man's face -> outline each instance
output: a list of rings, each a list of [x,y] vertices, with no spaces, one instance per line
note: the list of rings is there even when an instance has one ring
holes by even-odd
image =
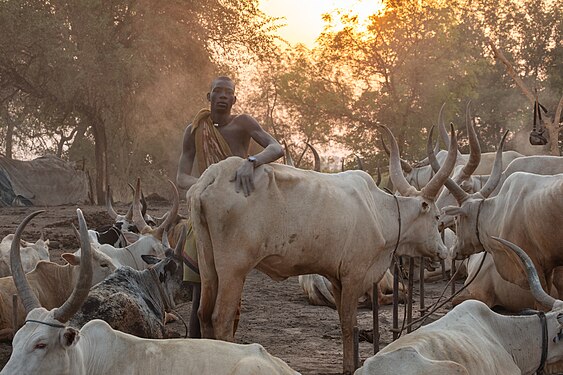
[[[221,79],[217,79],[212,83],[211,92],[206,95],[211,104],[211,112],[217,112],[230,113],[232,106],[236,103],[235,88],[234,84],[232,81]]]

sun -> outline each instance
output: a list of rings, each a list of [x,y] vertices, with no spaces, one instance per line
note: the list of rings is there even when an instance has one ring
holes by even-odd
[[[279,30],[279,36],[293,44],[301,43],[308,47],[312,47],[326,25],[323,19],[323,14],[333,15],[333,26],[337,29],[342,26],[339,22],[338,13],[343,14],[354,14],[358,16],[358,24],[361,25],[366,22],[369,16],[384,10],[384,5],[382,0],[260,0],[260,6],[261,10],[268,15],[276,17],[284,17],[286,25]]]

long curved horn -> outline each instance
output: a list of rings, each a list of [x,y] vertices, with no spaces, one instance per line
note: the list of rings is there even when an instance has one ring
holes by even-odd
[[[446,148],[449,149],[450,145],[450,141],[447,130],[445,124],[443,115],[443,111],[446,103],[444,102],[441,107],[439,114],[438,121],[439,132],[442,139],[444,143]]]
[[[457,139],[454,128],[452,123],[451,130],[450,147],[444,164],[421,190],[421,194],[425,197],[430,199],[434,199],[442,186],[444,185],[452,171],[455,166],[457,155]]]
[[[314,156],[314,171],[320,172],[321,170],[320,156],[319,155],[317,151],[310,143],[306,143],[306,144],[311,150]]]
[[[519,257],[523,264],[527,275],[531,293],[540,304],[550,309],[552,309],[556,299],[547,293],[543,289],[536,269],[532,261],[526,252],[516,245],[504,239],[493,236],[491,237],[510,249]]]
[[[147,203],[144,194],[141,189],[141,214],[145,217],[147,210]]]
[[[460,204],[468,198],[469,196],[458,184],[448,177],[444,184],[457,201]],[[440,166],[438,161],[437,161],[436,157],[432,151],[432,142],[434,127],[432,127],[429,133],[429,136],[427,142],[427,154],[430,161],[431,166],[435,173],[436,173],[440,170]]]
[[[118,215],[117,213],[112,206],[112,196],[109,184],[107,187],[106,194],[106,208],[108,213],[113,220],[117,220],[116,219]]]
[[[179,205],[179,194],[176,185],[172,181],[168,180],[168,181],[172,187],[173,191],[173,205],[168,216],[166,218],[164,222],[162,222],[153,234],[156,238],[161,240],[163,235],[164,230],[169,228],[170,226],[176,219],[178,215]]]
[[[283,141],[285,153],[285,164],[290,166],[295,167],[295,165],[290,153],[289,149],[285,140]]]
[[[133,194],[133,200],[125,216],[125,218],[128,222],[132,222],[133,220],[133,207],[135,199],[134,197],[135,195],[135,189],[129,182],[128,185],[131,189]]]
[[[501,178],[502,172],[502,158],[504,143],[506,138],[509,131],[507,130],[504,134],[499,144],[495,158],[494,164],[489,178],[486,183],[480,191],[481,195],[486,198],[494,191],[498,184]]]
[[[411,196],[417,194],[417,189],[410,185],[404,176],[402,172],[399,153],[399,149],[395,138],[390,130],[384,125],[380,125],[380,127],[388,137],[390,141],[391,150],[389,160],[389,175],[392,182],[402,196]]]
[[[401,168],[407,173],[408,173],[412,172],[413,167],[406,161],[400,158],[399,157]],[[385,151],[388,156],[391,156],[391,154],[384,141],[382,137],[382,143],[384,151]]]
[[[466,164],[463,168],[459,176],[459,178],[456,182],[460,183],[460,182],[468,179],[479,165],[481,158],[481,151],[480,146],[470,113],[470,100],[467,105],[466,112],[466,128],[467,130],[470,148],[470,153],[469,158]]]
[[[92,284],[93,271],[92,270],[92,258],[91,247],[88,234],[88,230],[82,211],[77,208],[77,212],[79,227],[81,242],[81,251],[80,272],[76,284],[72,293],[62,306],[54,311],[54,318],[62,323],[67,322],[78,310],[86,299]]]
[[[20,297],[27,315],[32,310],[41,306],[38,299],[34,293],[26,277],[21,263],[20,246],[21,235],[29,221],[39,214],[45,212],[43,209],[32,213],[26,217],[18,227],[15,234],[11,245],[10,254],[10,264],[13,277],[13,281]]]
[[[132,204],[132,221],[135,225],[140,234],[149,231],[152,229],[146,222],[141,212],[140,195],[141,185],[140,180],[140,176],[137,179],[136,187],[134,188],[130,185],[134,192],[134,196]]]

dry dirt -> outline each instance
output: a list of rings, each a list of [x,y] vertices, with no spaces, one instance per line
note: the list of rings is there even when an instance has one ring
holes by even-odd
[[[342,369],[342,343],[337,312],[331,308],[310,305],[301,290],[296,276],[279,283],[262,274],[254,270],[247,278],[244,290],[241,318],[235,341],[242,343],[260,343],[271,353],[283,359],[293,368],[303,374],[340,374]],[[50,256],[52,261],[61,263],[60,253],[76,251],[78,244],[72,230],[71,223],[77,223],[75,206],[61,206],[57,207],[0,208],[0,239],[13,232],[26,215],[39,209],[45,209],[44,213],[38,216],[27,226],[22,239],[35,242],[43,231],[46,238],[50,240]],[[109,223],[111,219],[103,207],[91,206],[81,206],[89,228]],[[379,316],[382,348],[392,340],[391,326],[392,318],[392,306],[382,306]],[[426,285],[425,293],[427,306],[437,299],[446,284],[443,280]],[[366,308],[358,311],[358,328],[367,330],[372,328],[372,312]],[[149,201],[149,213],[160,216],[170,207],[165,202]],[[359,344],[360,362],[373,354],[373,344],[364,341]],[[0,342],[0,368],[4,366],[11,354],[11,345]],[[176,311],[187,320],[189,316],[191,302],[180,303]],[[180,322],[170,324],[170,328],[183,337],[185,331],[184,325]],[[415,309],[414,316],[418,318],[418,287],[415,286]],[[119,213],[126,211],[126,206],[121,204],[113,205]],[[403,316],[403,304],[399,311],[399,317]],[[447,310],[441,309],[441,313]]]

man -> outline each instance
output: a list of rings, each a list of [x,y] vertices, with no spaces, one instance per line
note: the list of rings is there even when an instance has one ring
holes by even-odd
[[[182,153],[179,162],[177,174],[177,184],[180,188],[189,189],[208,166],[231,156],[238,156],[246,159],[233,177],[236,193],[242,191],[245,196],[250,195],[254,189],[254,170],[257,166],[275,161],[283,155],[283,148],[271,135],[266,132],[253,117],[247,114],[232,115],[231,110],[236,101],[234,81],[227,77],[221,76],[213,79],[207,99],[210,103],[210,110],[201,109],[192,122],[186,129],[183,136]],[[192,308],[189,326],[189,337],[201,337],[197,314],[201,289],[199,274],[197,268],[197,251],[195,245],[195,239],[189,222],[184,258],[184,279],[192,288]],[[249,156],[248,151],[251,138],[264,148],[261,152]]]

